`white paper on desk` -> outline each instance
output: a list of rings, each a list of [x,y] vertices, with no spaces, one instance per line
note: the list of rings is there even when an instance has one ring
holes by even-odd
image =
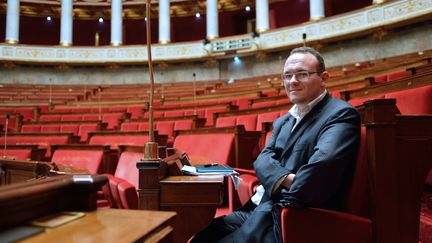
[[[182,168],[182,172],[184,172],[188,174],[198,175],[197,174],[196,167],[192,166],[184,165]]]
[[[189,175],[201,175],[199,176],[206,175],[236,175],[239,173],[234,170],[229,172],[205,172],[203,173],[197,172],[196,167],[192,166],[184,165],[182,168],[182,172]],[[238,179],[242,180],[239,178],[238,178]]]

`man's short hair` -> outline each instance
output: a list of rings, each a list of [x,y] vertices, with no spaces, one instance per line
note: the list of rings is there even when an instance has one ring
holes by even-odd
[[[317,72],[320,74],[325,71],[325,63],[323,58],[319,52],[314,49],[315,48],[304,46],[306,47],[301,47],[295,48],[290,52],[290,56],[296,53],[308,53],[312,55],[317,59],[318,63],[318,67]]]

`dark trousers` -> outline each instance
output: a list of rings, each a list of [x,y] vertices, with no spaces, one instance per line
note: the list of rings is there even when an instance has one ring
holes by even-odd
[[[216,218],[203,230],[197,233],[190,242],[193,243],[203,242],[201,243],[216,242],[278,242],[279,238],[275,233],[275,228],[273,216],[272,204],[270,201],[261,204],[257,207],[249,200],[243,207],[228,215]]]

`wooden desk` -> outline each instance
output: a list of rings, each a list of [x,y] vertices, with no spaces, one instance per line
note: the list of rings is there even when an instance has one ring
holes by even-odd
[[[172,223],[175,216],[174,212],[135,210],[111,209],[98,209],[98,210],[86,213],[84,217],[52,229],[48,229],[43,233],[34,236],[21,242],[39,242],[43,243],[50,242],[135,242],[159,242],[160,240],[171,242],[173,241],[173,230]]]

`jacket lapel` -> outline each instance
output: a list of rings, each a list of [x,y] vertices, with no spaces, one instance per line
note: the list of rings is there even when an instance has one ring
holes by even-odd
[[[318,103],[297,125],[294,129],[294,130],[287,135],[289,136],[283,151],[282,154],[281,158],[288,152],[295,143],[299,137],[306,129],[306,128],[310,125],[319,117],[322,110],[325,105],[330,99],[330,97],[327,93],[323,100]],[[290,120],[295,120],[294,117],[290,116]]]

